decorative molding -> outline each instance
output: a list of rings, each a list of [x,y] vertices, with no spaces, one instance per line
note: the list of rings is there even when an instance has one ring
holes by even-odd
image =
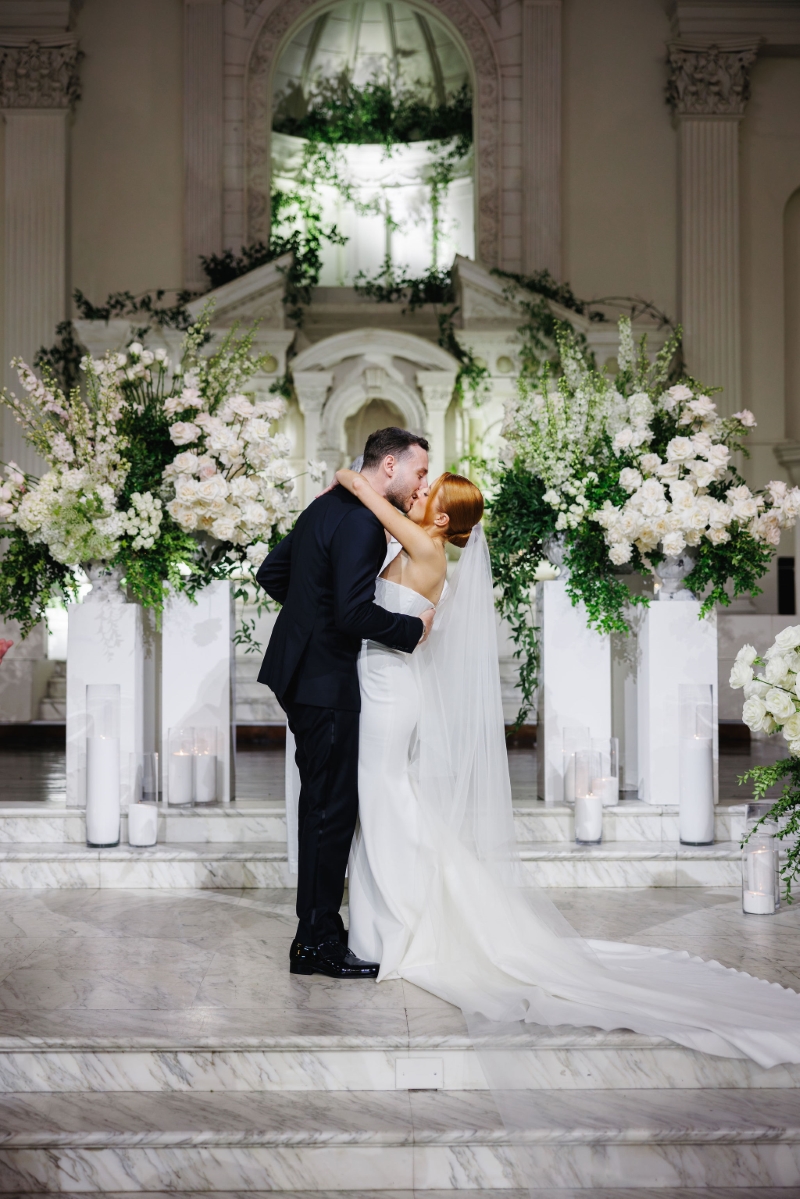
[[[477,251],[480,259],[490,266],[498,265],[500,241],[500,74],[493,44],[481,22],[462,0],[427,0],[431,8],[451,23],[464,43],[475,72],[474,121],[476,148],[476,173]],[[271,79],[275,57],[288,34],[316,4],[314,0],[286,0],[275,6],[265,18],[254,38],[246,76],[246,221],[248,241],[265,240],[269,237],[270,204],[270,179]]]
[[[773,450],[775,457],[778,462],[788,474],[793,485],[800,485],[800,443],[789,441],[776,445]]]
[[[522,101],[524,214],[523,219],[523,269],[527,274],[547,268],[555,278],[561,278],[561,165],[562,9],[561,0],[525,0],[522,17],[523,58]]]
[[[757,55],[758,41],[704,45],[690,42],[673,42],[668,45],[668,61],[670,72],[667,87],[667,102],[677,117],[711,116],[715,117],[742,118],[750,93],[750,69]]]
[[[800,7],[795,0],[669,0],[668,10],[675,39],[702,39],[704,43],[719,42],[721,38],[745,38],[761,41],[761,52],[771,55],[787,54],[793,56],[800,47]]]
[[[222,249],[224,108],[223,63],[224,21],[222,0],[184,0],[184,284],[189,288],[201,287],[205,279],[199,257],[220,253]]]
[[[21,44],[10,44],[12,39],[0,37],[0,108],[49,109],[65,109],[73,107],[81,97],[78,66],[83,55],[74,39],[62,39],[56,44],[52,44],[52,39],[34,39]]]

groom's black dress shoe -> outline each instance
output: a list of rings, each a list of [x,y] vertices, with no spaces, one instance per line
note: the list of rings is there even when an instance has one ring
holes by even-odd
[[[334,940],[327,941],[318,946],[308,946],[295,939],[290,950],[290,973],[308,975],[316,973],[338,979],[376,979],[379,969],[379,964],[364,961],[356,957],[342,941]]]

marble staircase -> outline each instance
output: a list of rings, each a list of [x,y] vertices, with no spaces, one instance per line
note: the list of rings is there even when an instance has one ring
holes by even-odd
[[[186,809],[162,808],[159,819],[159,844],[151,849],[134,849],[127,845],[127,821],[123,817],[121,845],[115,849],[87,849],[83,813],[51,803],[0,803],[0,887],[260,888],[293,886],[286,862],[283,800],[270,798]],[[521,857],[531,883],[548,887],[735,886],[740,882],[740,840],[744,827],[745,805],[727,805],[717,808],[714,846],[684,847],[678,842],[677,807],[651,807],[632,799],[604,811],[604,843],[591,847],[574,845],[573,814],[567,806],[548,807],[523,793],[515,796],[515,822]]]

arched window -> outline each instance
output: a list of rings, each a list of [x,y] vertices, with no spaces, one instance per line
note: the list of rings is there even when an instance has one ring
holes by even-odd
[[[273,76],[271,200],[273,232],[288,234],[295,228],[320,239],[321,285],[342,286],[379,276],[387,283],[404,274],[418,277],[449,266],[456,253],[475,257],[474,172],[471,83],[467,61],[446,27],[433,14],[398,0],[343,0],[307,21],[283,48]]]

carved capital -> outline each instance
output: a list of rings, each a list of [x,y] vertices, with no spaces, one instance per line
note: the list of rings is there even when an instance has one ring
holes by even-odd
[[[78,67],[82,54],[74,40],[65,41],[60,44],[43,44],[35,39],[19,45],[0,44],[0,108],[70,108],[80,99],[80,89]]]
[[[738,118],[743,116],[750,93],[750,69],[756,57],[758,42],[701,45],[687,42],[672,42],[668,47],[669,80],[667,86],[667,102],[678,117],[709,116]]]
[[[443,371],[418,371],[416,375],[417,384],[429,413],[445,413],[452,401],[456,378],[455,372]]]

